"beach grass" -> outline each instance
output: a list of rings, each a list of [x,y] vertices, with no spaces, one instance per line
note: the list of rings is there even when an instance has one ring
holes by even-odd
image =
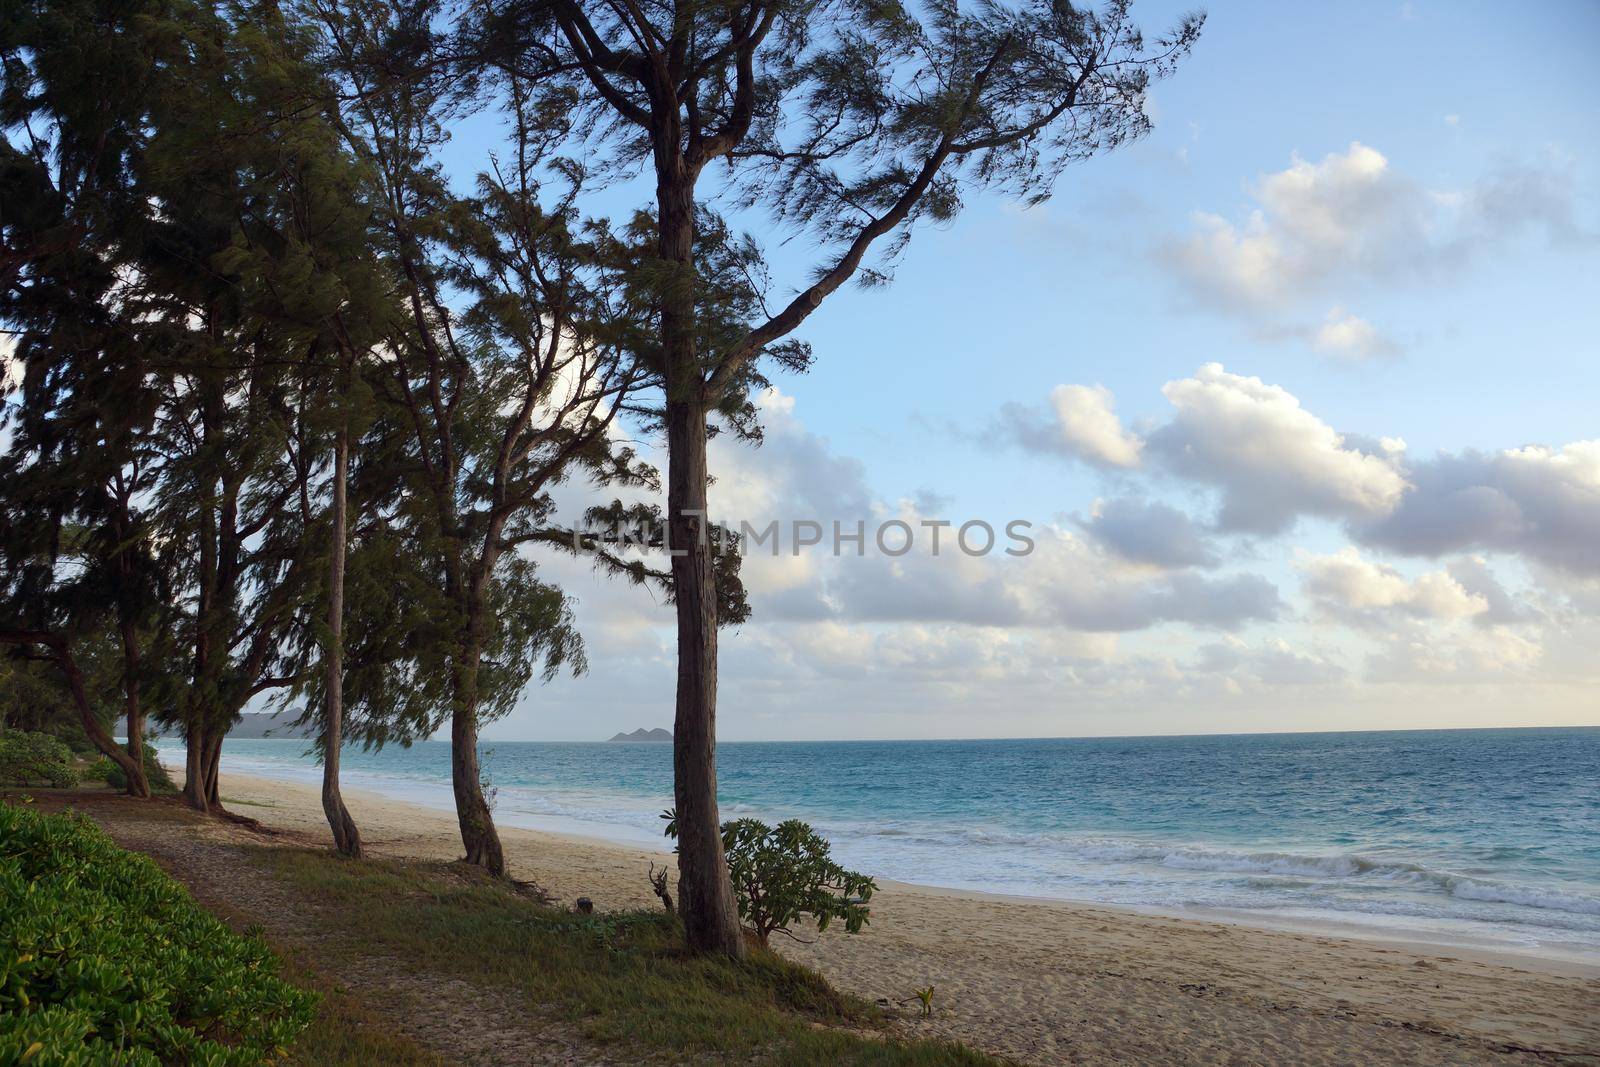
[[[283,968],[284,977],[299,986],[316,990],[321,996],[316,1017],[294,1044],[285,1062],[296,1067],[370,1067],[375,1063],[387,1067],[445,1067],[450,1061],[427,1050],[406,1036],[394,1032],[393,1027],[347,990],[324,979],[291,957]]]
[[[586,1042],[649,1058],[800,1064],[824,1062],[882,1065],[991,1064],[998,1062],[961,1045],[931,1040],[906,1041],[888,1035],[879,1007],[831,988],[817,973],[760,949],[744,962],[691,957],[683,951],[676,921],[663,912],[635,911],[582,916],[543,905],[526,893],[459,865],[391,860],[353,862],[310,849],[259,847],[248,850],[251,861],[316,906],[304,917],[318,927],[317,951],[346,964],[377,958],[422,978],[447,975],[492,992],[495,1001],[526,1004],[530,1018],[554,1022]]]

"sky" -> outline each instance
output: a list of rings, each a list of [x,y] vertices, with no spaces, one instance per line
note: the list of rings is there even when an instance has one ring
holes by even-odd
[[[840,291],[802,329],[817,363],[759,397],[768,433],[759,448],[718,438],[712,452],[714,517],[737,521],[906,522],[921,536],[904,556],[813,548],[744,560],[753,618],[723,632],[718,731],[723,740],[1173,734],[1248,731],[1600,724],[1600,179],[1600,4],[1356,3],[1314,6],[1232,2],[1214,7],[1192,58],[1151,93],[1152,136],[1066,171],[1051,202],[1035,208],[978,196],[951,226],[918,229],[889,287]],[[551,558],[544,567],[574,597],[590,670],[533,688],[485,738],[599,740],[618,730],[671,725],[675,666],[671,610],[645,591],[596,578],[579,563]],[[1029,554],[950,552],[950,531],[971,520],[1031,523]],[[779,275],[803,284],[815,250],[761,228]],[[486,152],[492,130],[459,128],[447,157],[464,174]],[[1167,27],[1186,6],[1142,2],[1135,10],[1149,32]],[[923,521],[950,521],[942,554],[931,554]]]

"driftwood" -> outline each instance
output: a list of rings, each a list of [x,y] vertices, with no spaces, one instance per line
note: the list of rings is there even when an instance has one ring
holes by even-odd
[[[650,866],[649,880],[655,893],[661,900],[667,912],[676,914],[675,904],[669,891],[667,881],[670,869],[664,865],[658,872],[652,862]]]

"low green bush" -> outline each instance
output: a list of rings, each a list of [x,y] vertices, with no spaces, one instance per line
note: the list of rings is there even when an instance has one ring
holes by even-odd
[[[153,793],[169,793],[176,792],[175,784],[160,763],[154,746],[146,742],[143,747],[144,767],[148,783]],[[126,775],[120,765],[106,757],[102,757],[103,762],[108,765],[104,773],[104,779],[113,789],[124,790],[127,786]]]
[[[109,784],[112,775],[117,769],[117,765],[108,757],[102,755],[83,770],[82,776],[85,780],[105,782]]]
[[[790,926],[806,917],[821,932],[835,920],[843,922],[848,932],[857,933],[867,924],[870,912],[868,905],[876,886],[872,878],[844,868],[832,860],[829,843],[804,822],[790,819],[775,827],[747,817],[722,824],[722,839],[741,918],[764,946],[774,931],[788,933]],[[676,815],[670,810],[664,813],[667,836],[676,837]]]
[[[12,731],[0,734],[0,784],[20,786],[48,785],[59,788],[69,788],[78,784],[79,778],[70,748],[48,734]]]
[[[52,1067],[107,1064],[148,1067],[174,1063],[242,1067],[278,1059],[313,1018],[317,997],[278,978],[277,962],[259,935],[238,936],[204,910],[148,857],[126,852],[86,820],[0,805],[0,1062]]]

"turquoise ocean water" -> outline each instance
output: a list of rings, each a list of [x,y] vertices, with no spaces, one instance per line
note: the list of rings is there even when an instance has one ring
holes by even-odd
[[[842,862],[880,877],[942,886],[1183,911],[1223,909],[1262,921],[1353,923],[1392,935],[1600,958],[1600,728],[1206,736],[1155,738],[722,744],[718,751],[723,817],[804,818],[827,834]],[[661,846],[659,812],[671,802],[671,753],[668,745],[499,742],[482,746],[500,822]],[[449,809],[448,745],[430,742],[373,753],[350,750],[344,758],[347,786]],[[223,771],[313,781],[320,773],[299,740],[230,740],[225,749]],[[164,755],[181,761],[181,748],[165,741]]]

